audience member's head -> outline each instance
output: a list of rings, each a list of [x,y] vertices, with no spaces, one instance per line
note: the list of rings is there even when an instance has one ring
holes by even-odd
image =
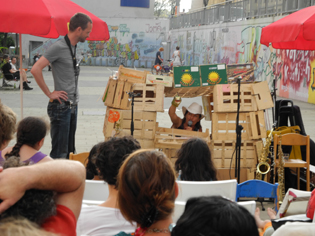
[[[31,236],[29,235],[36,236],[57,236],[57,235],[50,232],[48,232],[39,228],[39,226],[32,222],[24,218],[12,218],[10,217],[8,218],[0,221],[0,235],[3,236]]]
[[[177,172],[181,171],[180,176],[180,180],[191,181],[210,181],[217,180],[216,173],[216,169],[213,163],[210,150],[207,144],[204,140],[197,138],[193,138],[186,141],[181,147],[177,154],[177,160],[175,164],[175,168]]]
[[[119,170],[118,181],[118,204],[124,218],[130,222],[136,222],[143,230],[155,223],[162,220],[169,219],[173,211],[175,198],[177,193],[177,189],[175,181],[175,173],[172,167],[170,160],[166,157],[164,153],[153,150],[139,150],[129,155]]]
[[[49,128],[49,126],[47,122],[41,118],[35,117],[27,117],[25,118],[19,122],[17,130],[17,141],[11,152],[5,155],[8,159],[8,157],[13,156],[19,157],[20,148],[24,145],[27,145],[36,149],[40,149],[44,142],[44,139],[46,135]]]
[[[8,209],[1,214],[0,215],[0,223],[4,219],[9,217],[18,218],[23,217],[39,225],[41,225],[47,218],[56,214],[56,207],[54,199],[54,191],[43,190],[31,189],[27,190],[22,198]],[[3,168],[5,169],[13,167],[18,167],[26,164],[21,163],[19,157],[12,156],[5,161]],[[0,198],[0,204],[2,201]]]
[[[86,179],[93,179],[94,177],[99,175],[98,171],[97,170],[95,165],[97,152],[99,148],[102,143],[97,143],[99,144],[94,145],[90,151],[88,156],[85,162],[87,162],[86,167]]]
[[[182,215],[177,222],[171,233],[172,236],[188,236],[195,235],[206,236],[210,235],[217,236],[257,236],[259,235],[255,220],[248,210],[234,202],[219,196],[213,196],[207,197],[192,198],[187,201],[184,213]]]
[[[0,151],[4,149],[9,143],[12,138],[13,140],[13,136],[16,130],[16,114],[8,107],[2,104],[0,100]]]
[[[124,161],[128,156],[128,155],[137,150],[141,148],[139,142],[131,136],[127,136],[123,137],[114,137],[100,144],[97,155],[96,160],[96,166],[100,173],[100,177],[106,182],[110,185],[116,186],[117,177],[119,169]]]

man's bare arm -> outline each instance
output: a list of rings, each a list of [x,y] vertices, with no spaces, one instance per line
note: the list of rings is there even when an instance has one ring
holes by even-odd
[[[31,189],[52,190],[57,192],[57,204],[63,205],[69,208],[75,215],[78,219],[80,212],[85,183],[85,175],[86,175],[84,166],[80,162],[65,160],[56,160],[48,162],[40,163],[33,165],[6,169],[1,171],[0,176],[0,197],[3,201],[0,205],[0,214],[14,204],[24,195],[25,191]]]
[[[54,100],[56,99],[61,103],[60,99],[67,101],[68,97],[67,98],[67,93],[64,91],[56,91],[50,92],[50,91],[47,85],[44,80],[42,71],[45,67],[49,65],[49,62],[43,55],[34,65],[31,70],[31,72],[33,75],[37,83],[46,96]]]
[[[173,105],[171,105],[170,109],[169,107],[169,111],[168,113],[170,117],[173,124],[174,129],[175,128],[177,128],[181,125],[182,119],[176,115],[176,107]]]

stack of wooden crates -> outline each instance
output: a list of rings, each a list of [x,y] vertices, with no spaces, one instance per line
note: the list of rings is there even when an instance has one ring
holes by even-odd
[[[215,85],[212,96],[204,97],[203,99],[206,112],[206,119],[212,121],[212,138],[210,144],[210,148],[215,165],[219,170],[219,174],[224,175],[229,175],[229,169],[235,167],[235,159],[236,155],[235,151],[236,141],[236,123],[238,100],[238,84],[226,84],[224,85]],[[242,137],[241,150],[241,174],[246,175],[248,179],[253,178],[257,163],[258,157],[262,150],[263,144],[262,139],[266,137],[266,130],[264,114],[265,109],[273,107],[273,104],[267,82],[266,81],[257,83],[241,84],[240,89],[240,106],[239,123],[243,128],[241,136]]]
[[[154,140],[157,124],[156,122],[157,112],[164,112],[164,84],[146,84],[146,77],[149,72],[130,69],[120,66],[118,71],[117,78],[110,77],[102,99],[107,108],[104,123],[103,132],[106,140],[113,136],[121,137],[122,136],[131,135],[130,126],[131,128],[131,99],[127,93],[131,92],[139,95],[134,98],[134,136],[140,143],[142,148],[154,148]]]

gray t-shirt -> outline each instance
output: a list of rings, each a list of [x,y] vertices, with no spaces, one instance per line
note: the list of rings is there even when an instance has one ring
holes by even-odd
[[[63,91],[67,92],[68,100],[76,103],[79,101],[79,97],[78,86],[77,87],[76,97],[76,101],[74,101],[75,83],[75,77],[72,57],[68,46],[64,38],[59,40],[49,47],[49,49],[44,53],[44,57],[51,63],[52,70],[54,81],[54,87],[55,91]],[[75,48],[71,44],[73,53]]]

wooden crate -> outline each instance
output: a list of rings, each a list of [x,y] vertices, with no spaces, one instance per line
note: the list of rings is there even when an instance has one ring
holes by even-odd
[[[235,159],[236,155],[234,152],[236,143],[235,139],[234,141],[222,140],[212,140],[210,143],[210,147],[212,159],[214,163],[217,168],[230,168],[230,167],[234,168],[235,166]],[[243,168],[255,168],[257,165],[258,161],[256,147],[256,142],[263,142],[261,141],[242,141],[241,148],[241,161],[240,166]],[[231,160],[232,156],[233,154],[233,159]]]
[[[131,110],[119,110],[108,107],[107,108],[104,123],[103,131],[105,138],[116,136],[120,136],[131,135],[130,129],[131,121]],[[134,138],[139,139],[143,139],[154,140],[156,129],[156,112],[152,112],[134,111]],[[113,116],[118,116],[119,120],[114,123],[110,122]]]
[[[154,149],[154,139],[137,139],[137,142],[138,140],[140,144],[142,149]]]
[[[132,86],[132,91],[137,94],[141,95],[136,97],[134,99],[134,110],[149,111],[155,111],[164,112],[164,86],[160,84],[137,84],[137,83]]]
[[[271,95],[269,87],[267,81],[265,81],[261,82],[252,84],[253,95],[254,95],[258,110],[262,110],[274,107],[274,104]]]
[[[264,115],[263,111],[255,111],[257,112],[239,113],[239,125],[243,125],[242,136],[241,134],[242,140],[252,140],[266,138],[266,129]],[[218,113],[214,112],[212,115],[212,140],[236,140],[236,121],[237,113]]]
[[[204,110],[205,120],[210,121],[212,120],[213,106],[213,93],[212,93],[208,96],[202,96],[202,101]]]
[[[146,81],[146,75],[151,72],[146,71],[142,71],[126,68],[122,65],[120,65],[118,72],[118,80],[127,81],[133,83],[145,83]]]
[[[214,86],[213,94],[214,98],[214,112],[237,112],[238,98],[238,85],[236,84],[228,84],[224,85],[218,85]],[[246,112],[257,111],[257,106],[255,96],[253,96],[252,88],[252,84],[241,84],[240,89],[240,112]]]
[[[223,180],[236,179],[235,176],[235,169],[233,168],[217,168],[217,176],[218,180]],[[256,168],[240,168],[240,183],[252,179],[254,179],[254,175]]]
[[[206,129],[206,132],[189,131],[185,130],[169,128],[157,127],[155,137],[155,148],[162,148],[177,149],[181,148],[181,145],[187,140],[193,137],[197,137],[203,139],[207,142],[209,143],[210,142],[209,129]]]
[[[173,88],[165,87],[164,91],[165,95],[165,97],[173,97],[177,94],[182,97],[189,98],[201,96],[206,95],[212,94],[214,86],[209,86],[207,87],[198,87],[184,88],[186,87],[180,88]]]
[[[129,97],[127,93],[128,92],[130,92],[133,84],[128,82],[116,80],[110,78],[108,82],[103,96],[102,99],[105,105],[113,108],[122,109],[130,109],[130,104]]]
[[[147,74],[146,80],[146,84],[161,84],[165,86],[166,87],[173,87],[174,81],[174,79],[172,75],[170,76],[155,75],[153,74]]]

